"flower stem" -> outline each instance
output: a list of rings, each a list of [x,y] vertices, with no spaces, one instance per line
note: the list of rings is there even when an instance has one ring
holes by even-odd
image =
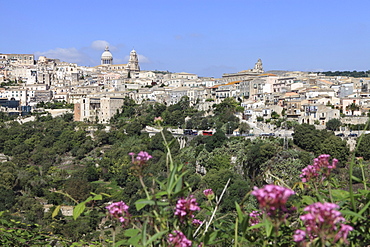
[[[144,183],[142,175],[140,175],[139,178],[139,180],[145,192],[147,199],[150,200],[150,196],[148,191],[147,190],[145,183]]]
[[[330,201],[332,204],[334,201],[332,197],[331,184],[329,180],[328,183],[328,189]]]
[[[364,190],[367,190],[367,183],[364,170],[363,160],[361,158],[360,162],[360,166],[362,175],[362,178],[364,186]]]
[[[114,247],[115,245],[115,234],[116,236],[115,231],[115,226],[113,226],[113,232],[112,230],[113,237],[112,242],[113,240],[112,246]]]

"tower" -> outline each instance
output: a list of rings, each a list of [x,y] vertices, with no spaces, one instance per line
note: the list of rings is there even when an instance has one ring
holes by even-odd
[[[254,72],[262,73],[264,72],[262,64],[262,60],[260,59],[259,58],[253,69]]]
[[[137,54],[135,50],[132,50],[130,53],[130,57],[128,62],[126,66],[126,70],[135,72],[139,72],[140,70],[138,58]]]
[[[109,48],[110,47],[106,46],[105,51],[102,53],[101,58],[101,65],[112,65],[113,63],[113,57],[110,51],[109,52]]]

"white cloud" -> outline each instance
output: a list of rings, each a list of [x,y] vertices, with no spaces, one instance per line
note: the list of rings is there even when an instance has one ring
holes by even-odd
[[[150,63],[150,60],[148,58],[143,55],[138,54],[138,59],[140,63]]]
[[[116,51],[120,49],[116,46],[110,45],[109,42],[108,42],[104,40],[96,40],[91,43],[90,48],[94,50],[103,52],[105,50],[106,46],[108,46],[110,51]],[[117,46],[121,46],[123,45],[119,45]]]
[[[74,63],[85,63],[91,61],[91,58],[86,54],[73,47],[71,48],[58,48],[50,50],[43,52],[35,52],[36,57],[41,56],[45,56],[48,58],[59,59],[62,61]]]
[[[107,41],[101,40],[96,40],[92,42],[90,46],[92,49],[100,51],[104,50],[106,46],[109,46],[109,43]]]

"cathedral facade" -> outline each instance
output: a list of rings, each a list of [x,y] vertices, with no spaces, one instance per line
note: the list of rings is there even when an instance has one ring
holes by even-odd
[[[129,73],[136,72],[140,72],[140,68],[139,63],[138,56],[135,50],[130,51],[130,56],[127,64],[113,64],[113,56],[111,52],[110,53],[109,48],[107,45],[104,51],[101,56],[101,63],[98,67],[97,65],[96,67],[102,70],[111,71],[120,71]]]

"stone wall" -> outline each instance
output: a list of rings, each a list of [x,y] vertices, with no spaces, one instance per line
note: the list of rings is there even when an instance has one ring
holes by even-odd
[[[340,120],[342,123],[343,124],[365,124],[369,118],[366,116],[354,116],[352,117],[344,117],[340,118]]]

